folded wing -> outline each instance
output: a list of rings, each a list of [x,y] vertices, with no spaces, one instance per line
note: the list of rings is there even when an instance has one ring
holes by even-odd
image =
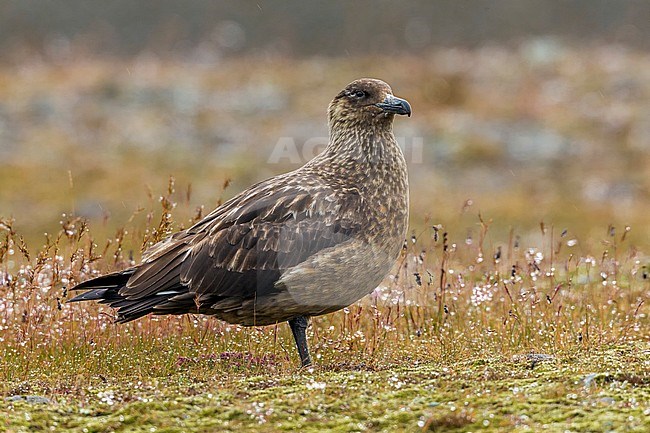
[[[215,305],[228,305],[233,308],[246,299],[271,296],[283,289],[275,284],[283,273],[324,249],[336,246],[355,236],[359,231],[359,220],[355,218],[363,201],[356,191],[334,193],[332,189],[325,186],[314,187],[313,181],[308,189],[298,185],[278,185],[273,178],[253,187],[227,202],[194,226],[154,246],[145,253],[143,263],[127,271],[121,279],[114,278],[104,287],[100,279],[83,283],[74,289],[93,289],[72,300],[99,299],[118,309],[118,321],[129,321],[151,312],[155,314],[181,314],[192,312],[216,314]]]

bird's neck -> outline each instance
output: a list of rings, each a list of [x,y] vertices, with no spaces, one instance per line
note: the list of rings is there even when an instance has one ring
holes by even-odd
[[[353,161],[357,164],[374,168],[393,163],[395,158],[403,158],[392,129],[392,121],[385,124],[381,124],[374,128],[363,127],[354,125],[332,125],[330,132],[330,142],[324,153],[329,157],[341,161]]]

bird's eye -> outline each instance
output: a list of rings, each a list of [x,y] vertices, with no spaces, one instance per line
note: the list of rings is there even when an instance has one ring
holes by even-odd
[[[364,91],[358,90],[353,93],[353,95],[357,98],[362,98],[367,96],[367,93]]]

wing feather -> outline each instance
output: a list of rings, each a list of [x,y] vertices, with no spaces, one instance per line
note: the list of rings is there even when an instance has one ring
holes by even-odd
[[[230,200],[189,229],[176,234],[166,241],[149,249],[144,263],[139,266],[119,293],[126,300],[121,311],[130,317],[137,316],[148,308],[160,313],[194,311],[198,307],[222,306],[232,308],[231,297],[235,302],[280,291],[275,285],[283,273],[320,251],[348,240],[359,231],[359,222],[354,216],[363,202],[358,193],[336,194],[326,186],[315,188],[312,181],[308,191],[303,185],[276,185],[271,178],[267,183],[259,184]]]

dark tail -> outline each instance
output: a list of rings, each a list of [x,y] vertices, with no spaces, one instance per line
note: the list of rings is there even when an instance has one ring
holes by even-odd
[[[84,290],[85,291],[66,302],[93,301],[97,301],[102,304],[107,304],[112,307],[118,309],[116,323],[122,323],[129,322],[152,312],[154,305],[161,299],[149,298],[134,300],[129,300],[125,297],[119,294],[120,290],[125,287],[129,279],[135,271],[133,268],[128,270],[109,274],[83,282],[70,289],[71,291]]]

